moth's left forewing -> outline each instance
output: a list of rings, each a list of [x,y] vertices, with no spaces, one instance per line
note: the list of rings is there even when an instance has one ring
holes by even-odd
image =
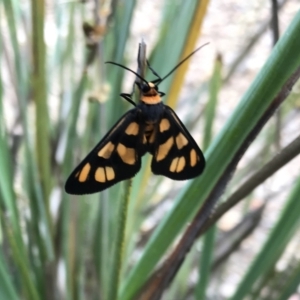
[[[163,175],[175,180],[184,180],[193,178],[201,174],[205,167],[205,160],[202,152],[193,138],[173,110],[164,104],[164,111],[157,125],[152,162],[151,166],[153,174]]]
[[[141,156],[146,152],[145,147],[142,141],[142,131],[139,123],[138,112],[135,108],[125,114],[112,128],[106,135],[74,170],[66,181],[65,188],[66,192],[70,194],[88,194],[102,191],[120,181],[131,178],[138,172],[141,166]]]

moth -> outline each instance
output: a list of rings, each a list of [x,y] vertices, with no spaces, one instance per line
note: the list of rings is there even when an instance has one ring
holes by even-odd
[[[151,169],[154,174],[165,176],[174,180],[185,180],[193,178],[201,174],[205,167],[205,160],[202,152],[189,132],[174,111],[162,102],[162,98],[165,94],[158,89],[159,84],[192,55],[202,47],[200,47],[190,54],[172,69],[167,75],[162,78],[153,70],[147,61],[148,67],[157,78],[149,82],[133,70],[114,62],[106,62],[126,69],[135,74],[138,79],[135,83],[140,92],[139,102],[135,103],[132,99],[132,95],[124,93],[119,95],[135,107],[122,116],[105,136],[74,170],[66,181],[65,191],[70,194],[88,194],[100,192],[123,180],[133,178],[141,167],[141,157],[148,151],[152,156]]]

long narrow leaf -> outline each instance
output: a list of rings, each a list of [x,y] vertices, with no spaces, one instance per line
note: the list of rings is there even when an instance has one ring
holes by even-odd
[[[12,279],[9,274],[9,272],[4,260],[2,253],[2,251],[0,251],[0,283],[1,281],[0,290],[0,298],[3,299],[8,299],[15,300],[19,299],[17,292],[14,288],[14,287],[12,283]]]
[[[300,207],[299,195],[300,193],[300,177],[299,177],[291,193],[281,216],[274,227],[262,249],[258,255],[245,276],[244,276],[235,293],[230,299],[233,300],[237,300],[242,299],[250,292],[253,285],[260,277],[263,273],[269,270],[270,266],[276,262],[292,236],[299,227],[300,221],[299,215]]]

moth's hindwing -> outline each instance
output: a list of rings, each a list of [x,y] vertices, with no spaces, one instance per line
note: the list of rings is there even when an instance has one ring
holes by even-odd
[[[143,141],[142,129],[140,125],[137,109],[132,109],[123,116],[112,128],[106,135],[86,157],[74,170],[69,177],[65,185],[66,192],[70,194],[86,194],[99,192],[111,186],[120,181],[131,178],[138,172],[141,166],[141,157],[145,152]]]
[[[175,180],[184,180],[193,178],[201,174],[205,167],[205,160],[201,150],[188,131],[182,123],[174,111],[168,106],[164,105],[164,112],[157,126],[153,151],[153,157],[151,165],[152,171],[154,174],[163,175]]]

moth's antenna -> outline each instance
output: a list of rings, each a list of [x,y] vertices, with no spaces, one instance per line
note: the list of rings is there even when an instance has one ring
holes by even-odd
[[[168,73],[162,78],[156,81],[156,85],[158,85],[169,76],[180,66],[194,54],[198,51],[205,46],[209,44],[210,43],[207,43],[199,47],[191,53],[180,62]]]
[[[131,72],[136,75],[136,76],[148,85],[149,85],[147,81],[141,76],[139,74],[128,68],[127,67],[117,63],[109,61],[106,61],[108,62],[104,62],[106,63],[115,65],[127,70]]]

